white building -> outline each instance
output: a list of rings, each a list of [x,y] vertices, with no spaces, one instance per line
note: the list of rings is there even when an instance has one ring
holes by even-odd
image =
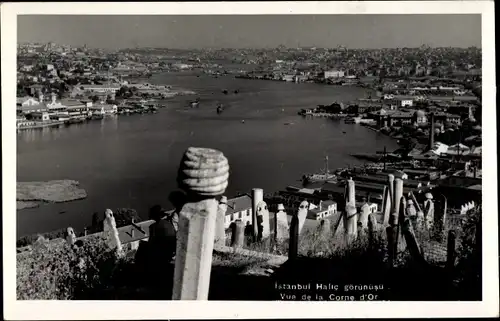
[[[345,76],[345,72],[344,71],[336,70],[332,70],[328,71],[325,71],[324,79],[335,78],[341,78]]]
[[[400,100],[400,106],[403,107],[412,107],[413,105],[413,100],[409,99],[404,99]]]
[[[317,207],[315,206],[310,206],[307,216],[308,219],[319,220],[323,219],[336,213],[337,213],[337,204],[336,202],[327,200],[328,201],[320,201],[319,205]]]
[[[229,199],[227,203],[228,207],[226,213],[224,224],[226,229],[230,227],[231,223],[235,222],[237,219],[241,219],[245,225],[251,224],[252,220],[252,199],[249,195],[244,195],[231,199]]]
[[[39,105],[40,103],[39,101],[34,98],[29,96],[24,96],[26,97],[21,97],[17,98],[17,106],[32,106]]]

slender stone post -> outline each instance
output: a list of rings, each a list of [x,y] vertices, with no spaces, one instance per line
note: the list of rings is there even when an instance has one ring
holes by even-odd
[[[420,264],[426,264],[426,262],[422,254],[415,236],[410,223],[408,219],[404,219],[401,223],[402,231],[403,234],[410,254],[415,261]]]
[[[298,233],[300,234],[305,223],[309,209],[309,203],[306,201],[302,201],[300,205],[298,210],[297,215],[299,222],[298,229]]]
[[[391,204],[394,204],[394,182],[395,178],[393,174],[388,174],[388,183],[390,199],[391,199]]]
[[[354,206],[356,206],[355,195],[355,182],[351,179],[353,178],[349,178],[348,182],[347,180],[348,192],[348,197],[347,202],[353,205]]]
[[[179,218],[173,292],[172,300],[207,300],[208,296],[215,234],[218,205],[216,198],[224,193],[228,185],[229,171],[228,161],[222,152],[213,149],[189,147],[184,155],[179,168],[177,180],[179,188],[186,192],[186,201],[179,213]]]
[[[369,214],[368,217],[368,224],[367,222],[368,228],[368,240],[369,248],[372,249],[374,248],[375,242],[375,238],[376,226],[377,224],[375,216],[373,214]]]
[[[104,228],[104,232],[106,239],[107,246],[111,249],[116,249],[118,256],[123,255],[123,250],[120,238],[119,237],[119,233],[116,226],[116,222],[113,213],[110,209],[106,209],[105,212]]]
[[[221,200],[219,201],[216,220],[215,237],[215,245],[216,247],[220,247],[225,246],[226,241],[225,224],[225,218],[227,210],[227,198],[226,196],[222,196]]]
[[[411,192],[410,191],[410,196],[415,206],[417,211],[416,224],[416,228],[419,229],[420,229],[424,220],[424,213],[421,208],[419,204],[416,199],[415,195]]]
[[[285,209],[283,204],[279,204],[278,207],[278,211],[275,215],[275,219],[276,225],[275,230],[277,234],[276,239],[279,243],[279,241],[289,237],[289,228],[287,216],[287,213],[284,211]]]
[[[76,240],[76,236],[74,231],[72,227],[68,227],[67,230],[67,234],[66,239],[67,243],[71,246],[75,244]]]
[[[346,207],[345,211],[346,211],[345,215],[346,219],[346,239],[347,245],[349,245],[354,241],[356,240],[357,236],[357,210],[355,206],[349,203]]]
[[[239,248],[243,247],[244,243],[244,239],[245,235],[244,234],[245,226],[244,222],[240,219],[237,219],[233,225],[232,225],[231,246],[235,248]]]
[[[443,233],[444,231],[445,225],[445,221],[447,206],[447,202],[446,197],[443,196],[445,195],[439,195],[434,205],[434,209],[435,213],[434,218],[434,237],[439,241],[443,239],[444,237]]]
[[[297,258],[298,254],[299,231],[299,221],[298,214],[296,214],[292,216],[290,230],[289,247],[289,251],[288,256],[289,260],[293,260]]]
[[[252,225],[253,231],[252,229],[253,234],[253,238],[254,242],[257,241],[258,235],[258,226],[257,209],[258,205],[262,200],[263,202],[263,189],[259,188],[255,188],[253,189],[252,190]]]
[[[87,236],[88,231],[87,228],[84,228],[84,236]]]
[[[393,207],[393,212],[399,212],[400,210],[400,205],[401,199],[403,196],[403,180],[398,178],[395,181],[394,187],[394,191],[393,202],[392,201]],[[399,215],[395,217],[399,220]],[[396,224],[399,222],[397,221],[394,223]],[[404,214],[404,213],[405,212],[401,213]]]
[[[455,265],[456,251],[456,234],[454,230],[450,230],[448,233],[447,246],[447,256],[446,267],[449,271],[453,269]]]
[[[397,250],[399,250],[404,251],[406,238],[403,238],[402,235],[401,223],[399,222],[403,222],[406,218],[405,212],[406,206],[406,200],[404,196],[401,196],[401,198],[399,204],[399,208],[398,215],[395,217],[398,217],[398,220],[396,224],[397,228],[397,235],[396,233],[397,239],[396,237]]]
[[[384,188],[385,193],[384,194],[383,209],[382,207],[383,215],[383,225],[385,226],[389,224],[390,217],[391,213],[392,202],[391,197],[391,191],[390,187],[388,188]]]

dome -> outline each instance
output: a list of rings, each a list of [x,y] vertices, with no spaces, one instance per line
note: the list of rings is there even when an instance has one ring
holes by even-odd
[[[425,117],[425,112],[421,110],[417,110],[414,115],[417,117]]]

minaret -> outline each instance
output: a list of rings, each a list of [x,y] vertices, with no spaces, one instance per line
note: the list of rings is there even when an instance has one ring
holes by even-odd
[[[430,112],[430,117],[429,142],[429,150],[433,148],[434,144],[435,126],[434,115],[433,111],[431,114]]]

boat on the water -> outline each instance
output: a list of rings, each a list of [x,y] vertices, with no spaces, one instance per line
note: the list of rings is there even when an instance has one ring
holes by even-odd
[[[224,110],[224,108],[222,104],[218,104],[217,109],[217,114],[221,114]]]
[[[320,173],[306,174],[303,175],[303,182],[306,183],[327,182],[336,182],[337,180],[337,176],[329,171],[328,162],[328,156],[325,156],[325,167]]]

